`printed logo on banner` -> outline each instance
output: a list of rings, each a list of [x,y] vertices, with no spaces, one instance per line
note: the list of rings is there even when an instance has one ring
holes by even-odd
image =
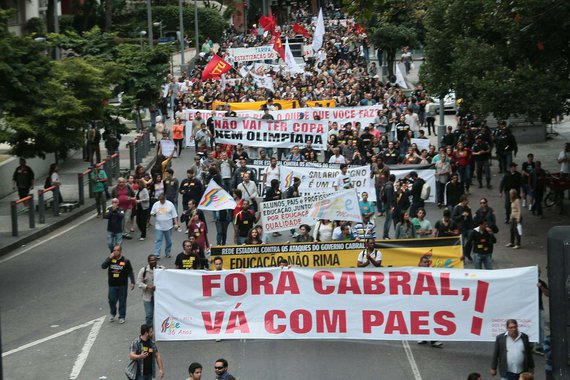
[[[216,202],[223,202],[229,200],[229,197],[223,193],[220,197],[218,194],[223,189],[212,189],[212,190],[205,194],[203,200],[200,204],[200,206],[208,206]]]
[[[189,335],[193,332],[189,329],[182,329],[182,324],[179,318],[170,316],[162,321],[161,326],[161,334],[172,335]],[[192,320],[189,316],[187,319]]]
[[[286,188],[288,188],[293,185],[294,178],[296,177],[300,178],[301,182],[302,183],[307,177],[306,175],[292,171],[285,177],[284,186]]]

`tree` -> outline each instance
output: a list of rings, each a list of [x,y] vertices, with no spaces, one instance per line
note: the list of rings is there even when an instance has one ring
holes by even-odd
[[[555,115],[567,109],[570,96],[570,47],[567,39],[570,34],[570,4],[561,0],[521,0],[516,2],[465,0],[434,0],[425,17],[426,43],[424,52],[426,63],[421,67],[420,77],[430,92],[440,95],[453,88],[471,111],[481,115],[491,114],[499,118],[506,118],[512,115],[524,115],[531,120],[549,121]]]
[[[413,1],[389,0],[353,0],[348,7],[348,11],[361,23],[366,26],[366,30],[372,35],[372,40],[376,48],[380,48],[386,52],[389,76],[393,75],[394,62],[399,49],[405,46],[415,47],[423,40],[423,26],[422,22],[427,6],[427,1],[423,0]]]

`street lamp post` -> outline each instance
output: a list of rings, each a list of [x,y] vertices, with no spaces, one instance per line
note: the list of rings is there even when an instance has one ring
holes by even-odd
[[[181,59],[180,66],[180,73],[182,74],[184,70],[185,64],[184,52],[185,48],[184,35],[183,9],[183,0],[179,0],[179,10],[180,36],[179,34],[180,42],[180,55]]]
[[[142,30],[139,33],[139,37],[140,41],[141,53],[143,50],[143,38],[147,33],[146,31]]]
[[[153,30],[152,15],[151,0],[147,0],[147,24],[148,32],[149,46],[152,50],[153,44]]]
[[[155,27],[159,27],[159,34],[160,38],[163,38],[163,25],[162,21],[158,21],[160,22],[154,22],[153,25]]]
[[[200,48],[199,43],[199,34],[198,19],[198,15],[197,0],[194,0],[194,13],[195,33],[195,48],[196,50],[195,55],[198,56]]]

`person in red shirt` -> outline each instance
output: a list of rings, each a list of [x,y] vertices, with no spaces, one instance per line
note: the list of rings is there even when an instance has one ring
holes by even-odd
[[[124,221],[123,226],[123,238],[129,240],[133,238],[130,235],[130,227],[132,226],[128,221],[130,220],[133,208],[133,204],[132,202],[135,198],[135,193],[131,187],[122,176],[118,180],[117,186],[113,189],[112,193],[112,197],[119,199],[119,206],[125,213]]]
[[[193,236],[196,238],[196,242],[204,252],[209,250],[208,231],[206,223],[203,221],[201,221],[196,213],[191,217],[190,222],[188,226],[188,237]]]
[[[178,157],[180,157],[184,144],[184,131],[185,127],[183,123],[181,122],[180,118],[176,118],[176,120],[172,127],[172,137],[175,144],[178,148]]]
[[[453,152],[453,156],[455,157],[460,178],[460,183],[464,186],[466,194],[469,194],[469,191],[471,183],[471,150],[464,146],[463,142],[458,142],[456,150]]]

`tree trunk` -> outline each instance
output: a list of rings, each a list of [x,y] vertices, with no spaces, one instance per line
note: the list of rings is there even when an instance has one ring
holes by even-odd
[[[113,4],[113,0],[105,0],[105,32],[111,32],[112,26],[112,20]]]
[[[389,81],[394,75],[394,65],[396,53],[395,49],[387,49],[386,52],[387,53],[386,57],[387,59],[388,75]]]

